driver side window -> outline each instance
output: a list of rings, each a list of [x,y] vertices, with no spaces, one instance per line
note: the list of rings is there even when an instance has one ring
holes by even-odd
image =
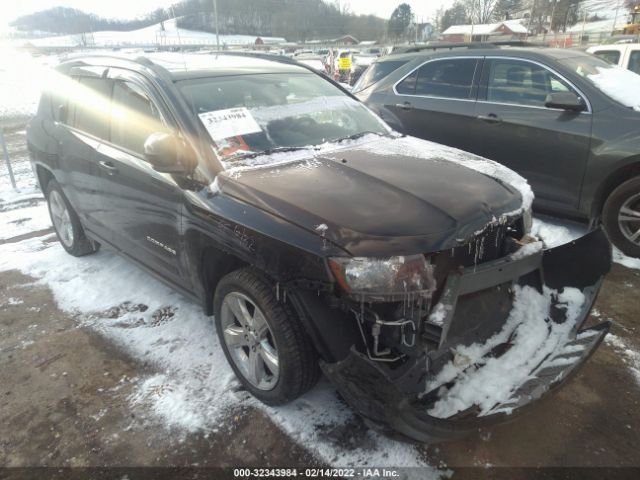
[[[159,110],[148,95],[136,83],[125,81],[116,81],[113,91],[111,115],[111,141],[115,144],[139,155],[144,155],[144,143],[149,135],[155,132],[166,131]]]
[[[560,92],[575,92],[567,82],[541,65],[525,61],[508,59],[493,59],[490,64],[487,86],[487,101],[492,102],[541,107],[545,107],[546,98],[548,94]]]

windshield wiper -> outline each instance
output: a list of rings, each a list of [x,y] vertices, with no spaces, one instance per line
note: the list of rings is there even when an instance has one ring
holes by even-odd
[[[252,152],[235,157],[233,160],[241,160],[253,158],[264,155],[268,155],[276,153],[295,151],[313,148],[313,146],[291,146],[287,147],[276,147],[257,152]]]
[[[372,134],[380,136],[384,136],[388,135],[385,133],[370,131],[362,131],[364,132],[360,132],[347,136],[341,137],[333,141],[333,142],[338,143],[347,140],[354,140],[366,136],[364,135]]]

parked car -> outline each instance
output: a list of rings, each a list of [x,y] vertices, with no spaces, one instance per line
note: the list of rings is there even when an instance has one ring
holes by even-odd
[[[27,130],[28,148],[41,189],[45,192],[55,230],[62,247],[74,257],[93,253],[101,246],[111,248],[203,306],[204,316],[213,314],[220,345],[242,385],[261,401],[274,405],[289,402],[310,389],[319,377],[319,366],[353,408],[376,425],[418,441],[442,440],[477,430],[478,426],[500,421],[558,387],[586,361],[608,332],[608,322],[589,328],[583,326],[611,260],[610,244],[600,229],[566,245],[547,250],[529,234],[532,193],[523,178],[497,163],[446,147],[396,133],[336,83],[296,63],[229,55],[163,55],[135,59],[86,57],[62,63]],[[485,375],[489,389],[477,387],[478,375]]]
[[[354,87],[354,93],[391,126],[401,132],[466,150],[496,160],[526,177],[536,194],[536,207],[545,211],[603,223],[611,241],[627,255],[640,256],[640,98],[640,76],[615,68],[595,56],[571,50],[535,48],[493,48],[489,45],[484,48],[459,48],[388,56],[377,60]]]
[[[591,47],[586,52],[594,54],[607,62],[629,70],[637,74],[640,74],[640,43],[628,43],[624,44],[602,45]]]
[[[296,57],[295,56],[295,60],[311,68],[317,72],[324,75],[328,74],[327,70],[327,66],[325,65],[323,57],[316,55],[300,55]]]

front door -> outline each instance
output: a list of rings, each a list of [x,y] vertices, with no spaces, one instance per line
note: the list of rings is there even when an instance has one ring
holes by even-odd
[[[179,260],[180,252],[182,200],[182,190],[171,175],[157,172],[144,160],[144,142],[151,133],[169,130],[165,117],[144,82],[128,75],[109,71],[114,80],[111,111],[110,139],[99,146],[97,154],[101,177],[99,192],[100,211],[98,215],[101,223],[108,225],[111,232],[110,240],[115,246],[147,267],[177,283],[183,284]]]
[[[486,58],[484,66],[472,134],[472,142],[469,150],[499,162],[516,171],[528,180],[534,191],[538,205],[570,211],[578,209],[582,182],[590,147],[592,116],[587,106],[584,112],[574,112],[544,107],[546,98],[549,93],[572,91],[584,99],[583,95],[572,85],[558,74],[540,64],[531,61],[507,58]]]

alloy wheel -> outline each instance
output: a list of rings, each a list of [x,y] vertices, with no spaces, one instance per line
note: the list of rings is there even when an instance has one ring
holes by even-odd
[[[74,236],[72,223],[69,210],[68,209],[66,203],[59,192],[55,189],[51,191],[49,198],[49,204],[52,221],[59,236],[60,240],[65,246],[70,248],[73,244],[74,240]]]
[[[233,362],[247,381],[260,390],[271,390],[276,386],[279,376],[279,357],[274,338],[265,316],[258,306],[247,296],[238,292],[231,292],[224,297],[221,307],[221,322],[223,337]]]
[[[636,245],[640,247],[640,194],[636,194],[627,199],[620,208],[618,215],[618,223],[620,230],[627,239]]]

